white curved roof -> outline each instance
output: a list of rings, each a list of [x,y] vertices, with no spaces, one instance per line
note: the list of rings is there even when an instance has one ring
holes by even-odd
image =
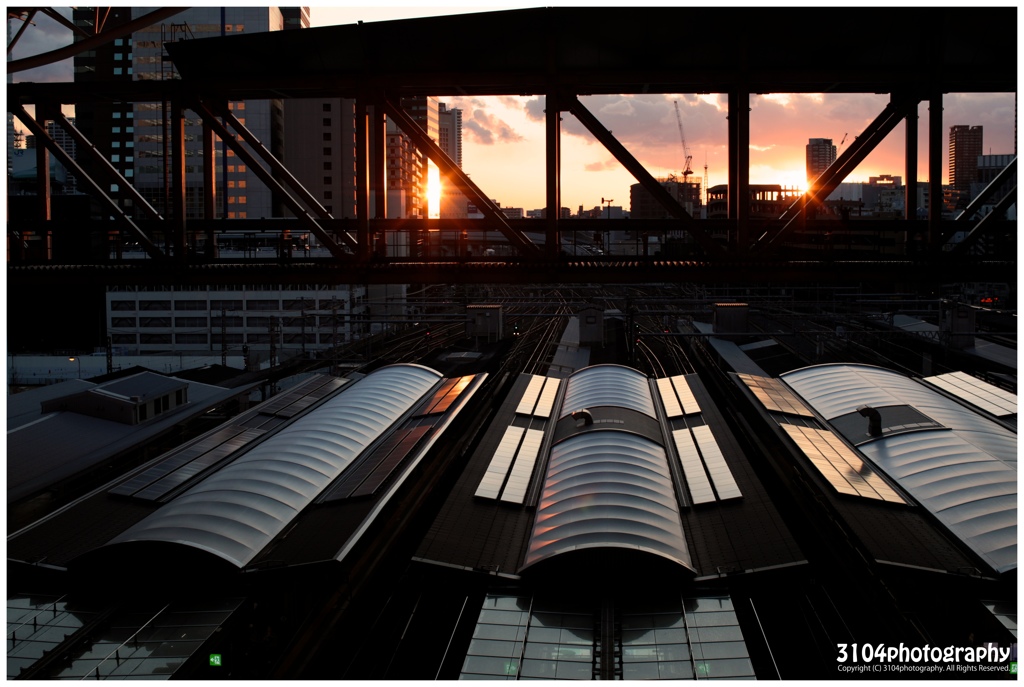
[[[578,371],[568,378],[560,418],[581,409],[602,406],[615,406],[634,410],[652,417],[656,415],[650,387],[646,376],[634,369],[616,365],[595,365]]]
[[[828,420],[856,411],[857,406],[910,405],[948,429],[918,431],[884,436],[857,446],[858,450],[945,525],[995,570],[1002,572],[1016,568],[1016,500],[1017,494],[1016,433],[902,374],[873,366],[838,364],[809,367],[783,374],[781,378]]]
[[[692,565],[686,545],[666,453],[662,447],[641,436],[619,431],[597,431],[578,434],[555,445],[552,449],[524,567],[562,553],[593,547],[615,547],[646,551],[670,559],[690,569]]]
[[[108,545],[140,541],[158,541],[182,544],[203,549],[242,568],[280,532],[368,446],[420,400],[442,376],[434,370],[416,365],[393,365],[375,371],[253,449],[113,539]]]
[[[859,446],[865,456],[889,475],[995,569],[1001,573],[1016,568],[1016,524],[1017,470],[1000,461],[992,460],[952,432],[942,431],[929,431],[898,435]]]

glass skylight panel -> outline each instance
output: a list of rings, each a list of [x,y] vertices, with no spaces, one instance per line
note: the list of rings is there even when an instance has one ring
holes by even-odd
[[[478,486],[475,496],[491,499],[497,499],[524,433],[526,428],[509,426],[506,430],[485,473]]]
[[[578,433],[553,446],[547,467],[524,565],[529,567],[551,557],[585,548],[604,547],[646,551],[692,569],[684,535],[667,455],[663,447],[639,435],[617,431]]]
[[[688,415],[701,412],[701,408],[696,400],[685,376],[681,375],[670,378],[682,407],[684,415]]]
[[[815,416],[800,399],[787,387],[780,381],[776,379],[747,374],[739,374],[738,376],[767,410],[807,417]]]
[[[560,380],[555,378],[546,378],[543,390],[538,398],[537,405],[533,413],[536,416],[546,418],[550,417],[560,384]]]
[[[742,495],[726,462],[723,454],[709,427],[705,425],[692,428],[693,434],[701,453],[719,499],[723,500],[741,497]]]
[[[696,445],[691,437],[689,429],[673,430],[673,437],[693,504],[698,504],[714,502],[716,499]]]
[[[528,429],[516,455],[513,468],[501,496],[501,501],[522,504],[524,500],[544,436],[544,432],[540,430]]]
[[[907,503],[880,476],[837,437],[831,432],[814,428],[785,424],[781,426],[806,456],[837,491],[841,493],[895,503]]]
[[[428,400],[423,403],[417,414],[423,416],[440,414],[445,413],[473,380],[475,375],[450,378],[441,385]]]
[[[997,417],[1016,415],[1017,411],[1017,395],[983,381],[963,372],[954,372],[925,378],[925,381]]]
[[[236,424],[216,431],[192,444],[170,453],[161,461],[133,477],[110,489],[108,493],[126,496],[135,495],[149,485],[160,482],[197,459],[214,451],[239,436],[248,437],[243,444],[255,437],[248,434],[248,432],[255,431],[255,436],[262,434],[264,430],[248,430]],[[226,453],[219,452],[215,455],[223,457],[234,451],[234,447]],[[240,445],[232,443],[232,447]],[[141,498],[152,498],[145,496]]]
[[[680,417],[683,413],[682,408],[677,397],[670,378],[666,378],[656,379],[659,392],[666,415],[669,418]]]
[[[426,425],[420,425],[398,433],[400,439],[394,449],[376,458],[374,468],[371,473],[350,495],[354,497],[374,494],[388,479],[413,451],[423,438],[433,427]]]
[[[651,391],[647,377],[634,369],[613,365],[595,365],[578,371],[568,378],[566,391],[560,413],[563,417],[580,409],[604,406],[610,406],[633,410],[656,418]]]
[[[520,414],[532,415],[538,399],[544,385],[545,377],[531,374],[531,378],[517,408],[516,412]]]

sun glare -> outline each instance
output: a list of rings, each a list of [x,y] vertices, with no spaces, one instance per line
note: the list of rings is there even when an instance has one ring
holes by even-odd
[[[433,162],[430,162],[428,168],[427,191],[428,213],[430,218],[440,218],[440,207],[442,191],[442,185],[439,170]]]

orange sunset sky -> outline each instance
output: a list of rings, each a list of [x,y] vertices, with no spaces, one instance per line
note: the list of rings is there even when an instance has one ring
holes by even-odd
[[[673,102],[678,100],[695,179],[703,179],[705,162],[710,186],[727,181],[727,125],[725,95],[649,94],[580,97],[582,101],[655,177],[681,172],[684,158]],[[455,97],[438,93],[439,99],[464,111],[463,168],[486,194],[503,205],[531,209],[544,206],[544,155],[543,96]],[[751,96],[750,183],[775,183],[802,188],[805,184],[805,148],[808,138],[831,138],[838,147],[845,135],[847,146],[884,107],[888,95],[834,94],[778,94]],[[562,205],[571,209],[597,207],[603,198],[629,209],[629,187],[636,180],[567,112],[562,121]],[[1015,153],[1015,94],[946,94],[943,103],[943,182],[945,178],[948,128],[956,123],[984,126],[984,153]],[[486,5],[478,2],[461,6],[415,6],[407,0],[399,6],[311,5],[311,23],[317,26],[543,6],[551,6],[554,2]],[[880,174],[904,175],[904,126],[900,124],[846,181],[863,181]],[[57,66],[15,74],[18,81],[64,81],[73,79],[69,60]],[[70,33],[53,23],[52,27],[40,26],[40,35],[50,36],[51,44],[46,49],[20,43],[14,57],[23,57],[70,42]],[[919,108],[919,179],[927,180],[927,103]],[[457,36],[436,39],[437,49],[457,48]]]

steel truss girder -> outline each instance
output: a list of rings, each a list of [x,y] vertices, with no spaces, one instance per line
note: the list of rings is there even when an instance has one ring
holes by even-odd
[[[8,18],[10,19],[11,15],[17,13],[23,22],[22,26],[18,30],[13,38],[9,42],[7,46],[7,53],[10,54],[15,46],[30,24],[38,10],[34,8],[27,9],[27,16],[23,17],[20,16],[21,12],[14,8],[8,9]]]
[[[232,112],[223,106],[218,106],[215,111],[234,129],[239,132],[243,139],[270,167],[273,173],[285,182],[298,195],[300,200],[308,205],[317,215],[320,219],[327,220],[333,219],[332,215],[323,206],[262,143]],[[356,241],[346,232],[342,232],[341,239],[351,248],[356,248]],[[332,239],[329,243],[334,243]]]
[[[961,214],[956,217],[956,221],[961,222],[965,222],[969,220],[975,212],[988,202],[1010,177],[1015,174],[1017,158],[1015,156],[1005,168],[999,172],[995,178],[982,190],[977,197],[972,200]]]
[[[113,182],[126,189],[135,204],[151,219],[161,220],[164,218],[160,214],[113,165],[106,157],[102,155],[86,136],[60,112],[53,112],[52,117],[76,142],[79,152],[84,152],[98,168],[104,172]]]
[[[807,191],[784,212],[780,218],[789,221],[773,236],[767,239],[767,234],[761,236],[753,247],[769,246],[781,240],[790,233],[797,222],[806,219],[807,208],[815,207],[832,193],[837,187],[877,146],[898,124],[910,114],[916,115],[910,108],[916,108],[923,98],[919,97],[900,98],[893,97],[883,110],[864,130],[839,157],[836,161],[815,180]]]
[[[103,189],[74,159],[61,148],[39,123],[34,120],[20,104],[10,104],[8,109],[13,114],[36,136],[37,142],[41,142],[56,158],[84,182],[91,187],[97,199],[105,205],[107,209],[119,223],[126,227],[129,233],[135,236],[146,251],[149,256],[155,259],[164,259],[165,255]]]
[[[953,246],[952,251],[955,254],[962,254],[966,252],[969,247],[988,231],[990,225],[994,225],[1016,201],[1016,186],[1013,186],[1009,191],[996,205],[993,210],[979,221],[962,241]]]
[[[696,226],[693,219],[679,203],[654,178],[632,155],[599,121],[574,95],[569,102],[569,110],[637,180],[668,212],[683,223],[683,230],[689,232],[703,249],[711,256],[721,256],[725,251],[705,232]]]
[[[125,36],[154,24],[158,24],[165,19],[185,11],[189,7],[173,7],[157,9],[143,16],[109,30],[95,33],[93,36],[56,50],[25,58],[11,61],[7,63],[7,72],[10,74],[50,64],[72,57],[85,51],[94,49],[116,38]]]
[[[403,132],[411,138],[414,146],[426,154],[428,158],[436,164],[445,178],[455,183],[461,192],[472,200],[488,221],[494,225],[507,238],[511,244],[528,256],[534,257],[540,254],[539,248],[526,236],[510,227],[506,219],[499,209],[448,157],[438,145],[431,140],[417,123],[401,108],[396,106],[387,96],[380,99],[380,104],[388,117],[392,118]]]
[[[74,265],[61,267],[9,265],[6,273],[9,288],[60,284],[70,287],[99,284],[116,285],[208,285],[251,283],[288,284],[383,284],[408,283],[453,284],[734,284],[753,283],[810,284],[848,284],[852,282],[889,285],[938,283],[949,266],[948,260],[931,260],[855,261],[804,261],[782,264],[772,261],[593,260],[560,260],[475,261],[469,260],[415,261],[384,263],[369,261],[341,266],[334,260],[288,264],[273,261],[224,265],[193,265],[184,269],[172,261]],[[1011,281],[1017,277],[1015,261],[967,261],[957,264],[958,280]]]
[[[340,260],[350,259],[348,255],[293,196],[275,179],[272,172],[267,170],[253,154],[222,124],[218,121],[217,117],[202,100],[196,100],[192,108],[200,117],[249,167],[269,188],[279,193],[287,206],[299,219],[328,249],[334,257]],[[265,152],[267,162],[277,169],[285,169],[240,122],[232,116],[228,120],[232,125],[255,150]],[[356,243],[346,232],[340,236],[355,249]]]

